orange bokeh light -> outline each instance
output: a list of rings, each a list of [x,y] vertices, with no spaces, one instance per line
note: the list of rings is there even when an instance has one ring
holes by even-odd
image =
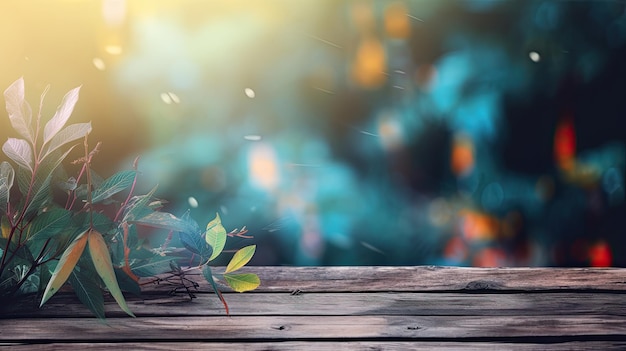
[[[384,72],[386,65],[386,61],[385,52],[382,43],[376,38],[372,36],[368,36],[363,39],[359,46],[352,71],[352,75],[355,82],[360,85],[367,88],[375,88],[381,86],[386,80]]]
[[[387,7],[385,11],[384,18],[385,30],[388,36],[394,38],[407,38],[410,33],[410,25],[409,18],[407,15],[407,11],[406,7],[403,3],[399,2],[393,2]]]
[[[473,169],[474,163],[474,151],[473,146],[471,140],[465,137],[455,137],[453,142],[451,155],[450,166],[453,173],[458,176],[464,175],[469,173]]]
[[[491,240],[497,237],[500,226],[499,221],[491,216],[481,213],[468,210],[460,210],[461,225],[461,229],[464,236],[467,240]]]

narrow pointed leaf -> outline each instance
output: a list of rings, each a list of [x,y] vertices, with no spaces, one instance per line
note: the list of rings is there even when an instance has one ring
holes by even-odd
[[[70,244],[61,257],[53,273],[51,278],[46,287],[40,306],[41,306],[60,289],[65,282],[76,265],[83,252],[87,242],[87,237],[86,232],[83,232]]]
[[[139,283],[132,277],[127,274],[123,269],[115,268],[114,270],[119,285],[121,290],[128,292],[138,297],[142,296],[141,295],[141,289]]]
[[[33,169],[32,151],[30,145],[26,140],[13,138],[9,138],[4,144],[2,148],[3,152],[12,160],[17,163],[21,167],[27,169],[32,175]]]
[[[135,178],[136,171],[130,170],[126,170],[117,173],[112,176],[100,184],[98,188],[94,190],[92,197],[92,203],[96,203],[105,199],[109,198],[114,195],[122,191],[131,186]]]
[[[69,91],[64,97],[62,103],[58,107],[56,112],[52,119],[45,125],[44,132],[44,144],[48,143],[63,127],[66,123],[70,116],[78,99],[80,86]]]
[[[163,212],[152,212],[140,218],[128,222],[131,224],[137,224],[139,225],[157,228],[175,231],[176,232],[184,232],[193,233],[193,228],[186,222],[169,213]]]
[[[224,278],[229,286],[236,292],[243,292],[253,290],[257,288],[260,284],[260,279],[256,274],[250,273],[245,273],[241,274],[224,274]]]
[[[69,281],[75,293],[81,302],[99,319],[105,319],[104,300],[102,292],[99,285],[90,275],[78,270],[73,270],[69,277]]]
[[[102,279],[109,291],[116,301],[122,310],[126,312],[129,316],[136,317],[130,310],[119,287],[112,264],[108,248],[101,234],[94,230],[90,230],[88,235],[89,249],[92,261],[98,274]]]
[[[37,174],[36,184],[33,186],[34,194],[26,209],[26,214],[39,210],[46,202],[50,200],[50,188],[52,179],[54,175],[54,171],[74,148],[73,146],[52,162],[46,162],[44,167],[40,168]]]
[[[62,146],[68,143],[82,138],[86,135],[91,132],[92,129],[90,121],[86,123],[82,123],[72,124],[66,127],[59,132],[51,139],[49,144],[43,157],[44,158],[48,157],[50,154]]]
[[[215,293],[224,305],[227,316],[229,313],[229,308],[227,303],[217,285],[213,277],[212,272],[209,265],[204,265],[202,272],[205,278],[211,285]]]
[[[206,242],[213,248],[213,252],[209,260],[210,261],[214,259],[220,255],[224,248],[227,236],[226,230],[221,223],[221,219],[218,213],[216,213],[216,217],[208,223],[206,233]]]
[[[229,273],[237,270],[244,266],[248,263],[253,256],[257,245],[251,245],[240,249],[233,256],[226,268],[225,273]]]
[[[4,94],[6,103],[6,107],[12,127],[23,137],[32,143],[33,140],[31,126],[32,111],[30,105],[25,101],[24,84],[23,78],[20,78],[5,90]]]

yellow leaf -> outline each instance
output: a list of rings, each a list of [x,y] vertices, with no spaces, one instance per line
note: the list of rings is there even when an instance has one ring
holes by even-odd
[[[251,245],[245,247],[241,249],[236,252],[227,266],[225,273],[233,272],[239,269],[249,262],[254,254],[257,245]]]
[[[95,230],[91,230],[89,233],[89,249],[92,260],[98,274],[102,279],[109,291],[123,311],[135,318],[135,316],[128,307],[119,287],[113,268],[108,248],[101,234]]]
[[[86,232],[83,232],[72,242],[64,252],[59,261],[45,290],[40,306],[41,306],[59,290],[66,281],[76,265],[84,250],[87,240]]]
[[[2,238],[8,239],[10,232],[11,229],[7,219],[6,221],[5,218],[7,217],[3,216],[1,221],[0,222],[0,227],[2,235]]]
[[[257,288],[260,284],[260,279],[256,274],[250,273],[246,273],[242,274],[225,274],[224,278],[230,287],[237,292],[243,292],[253,290]]]
[[[227,234],[225,229],[222,225],[220,216],[216,212],[216,217],[208,223],[206,230],[206,242],[212,247],[213,251],[209,260],[210,261],[217,257],[222,251],[225,245]]]

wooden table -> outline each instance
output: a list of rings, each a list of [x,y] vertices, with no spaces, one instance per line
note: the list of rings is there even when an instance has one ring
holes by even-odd
[[[225,350],[424,350],[626,350],[626,269],[591,269],[527,268],[493,269],[426,267],[250,267],[245,270],[259,274],[263,284],[255,293],[225,293],[231,316],[226,316],[223,306],[200,276],[186,275],[201,283],[195,298],[190,301],[187,293],[168,295],[173,286],[165,283],[145,285],[143,298],[128,296],[129,306],[138,318],[127,317],[110,298],[107,303],[107,319],[105,324],[92,317],[71,293],[55,296],[41,309],[32,308],[24,312],[4,312],[0,321],[0,343],[14,349],[36,349],[77,350],[111,348],[122,350],[154,349]]]

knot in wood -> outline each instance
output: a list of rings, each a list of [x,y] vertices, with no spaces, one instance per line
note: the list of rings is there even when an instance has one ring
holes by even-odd
[[[282,331],[285,330],[289,330],[290,328],[289,326],[281,325],[275,325],[270,327],[273,329]]]
[[[472,281],[467,284],[464,289],[465,290],[493,290],[501,288],[501,284],[496,282],[483,280],[479,280],[475,281]]]

